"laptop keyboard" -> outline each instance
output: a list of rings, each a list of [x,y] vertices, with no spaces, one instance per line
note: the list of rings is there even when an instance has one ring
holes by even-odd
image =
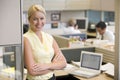
[[[95,73],[86,71],[78,70],[75,71],[70,73],[78,76],[86,77],[87,78],[92,77],[96,74]]]
[[[78,70],[76,70],[75,73],[82,74],[91,75],[95,74],[94,73],[86,71]]]

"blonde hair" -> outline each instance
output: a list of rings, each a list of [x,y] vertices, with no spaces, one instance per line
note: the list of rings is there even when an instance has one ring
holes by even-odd
[[[45,16],[46,14],[46,12],[44,8],[40,5],[33,5],[29,8],[28,13],[28,18],[29,20],[31,16],[34,12],[39,11],[43,13]]]
[[[75,26],[76,24],[76,20],[75,19],[71,19],[68,21],[68,25],[71,26]]]

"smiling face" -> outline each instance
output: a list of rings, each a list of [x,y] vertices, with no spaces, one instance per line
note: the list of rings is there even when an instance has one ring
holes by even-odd
[[[35,11],[30,17],[29,20],[30,26],[33,31],[38,31],[42,30],[42,29],[46,22],[46,18],[44,14],[43,13],[39,11]]]

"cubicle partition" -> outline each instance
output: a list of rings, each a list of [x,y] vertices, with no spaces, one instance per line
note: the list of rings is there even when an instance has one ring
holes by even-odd
[[[65,37],[63,37],[59,35],[53,35],[53,36],[57,43],[60,48],[64,48],[69,47],[69,39]]]
[[[57,43],[60,48],[66,48],[70,47],[69,40],[70,42],[70,36],[74,37],[78,37],[82,40],[83,40],[87,39],[87,35],[83,33],[79,34],[72,34],[58,35],[53,35],[53,36]]]
[[[88,51],[95,52],[95,48],[93,47],[84,47],[82,48],[61,48],[61,50],[67,61],[69,63],[72,61],[80,61],[81,50],[82,51]]]
[[[115,63],[115,52],[109,49],[105,49],[96,47],[95,50],[96,53],[99,53],[103,54],[103,62],[108,63],[109,62],[113,64]]]
[[[70,36],[76,37],[80,37],[81,40],[86,40],[87,39],[87,35],[84,33],[81,33],[77,34],[70,34],[60,35],[67,38],[70,38]]]

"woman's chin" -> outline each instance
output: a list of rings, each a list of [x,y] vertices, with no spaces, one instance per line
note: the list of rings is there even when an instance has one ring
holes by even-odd
[[[39,31],[43,29],[42,28],[38,28],[35,30]]]

